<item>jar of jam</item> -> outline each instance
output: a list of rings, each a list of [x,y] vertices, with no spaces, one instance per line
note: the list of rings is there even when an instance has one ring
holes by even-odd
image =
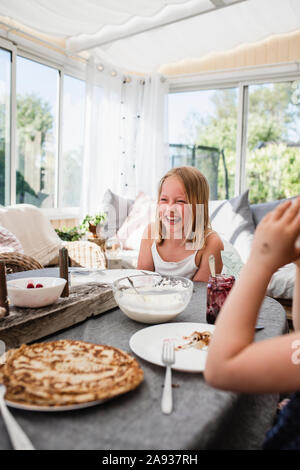
[[[207,286],[207,306],[206,317],[207,323],[214,324],[221,308],[225,301],[235,281],[234,276],[230,276],[219,274],[213,277],[210,275]]]

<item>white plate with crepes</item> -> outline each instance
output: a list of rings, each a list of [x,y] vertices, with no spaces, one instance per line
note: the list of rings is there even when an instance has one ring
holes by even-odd
[[[14,408],[28,411],[49,412],[55,412],[72,411],[87,408],[94,406],[99,405],[108,401],[109,400],[100,400],[73,405],[57,406],[41,406],[29,404],[23,403],[25,404],[14,402],[9,400],[5,400],[7,406]]]
[[[135,358],[122,350],[109,345],[95,344],[77,340],[64,340],[37,343],[30,345],[23,345],[19,348],[8,350],[5,355],[5,361],[0,367],[0,383],[4,383],[6,387],[5,399],[8,406],[31,411],[63,411],[80,409],[100,404],[136,388],[143,381],[143,372]]]
[[[206,361],[208,346],[204,345],[200,337],[207,332],[212,336],[215,326],[205,323],[177,322],[156,325],[142,329],[137,332],[131,337],[129,342],[131,350],[139,357],[154,364],[165,367],[162,361],[162,346],[164,340],[173,340],[175,347],[175,362],[172,366],[172,369],[180,371],[197,373],[204,371]],[[200,335],[195,334],[200,332]]]

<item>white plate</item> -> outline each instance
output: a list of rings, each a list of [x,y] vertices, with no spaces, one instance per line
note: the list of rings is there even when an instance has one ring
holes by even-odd
[[[115,281],[123,277],[137,275],[144,272],[136,269],[102,269],[104,270],[85,268],[70,268],[71,286],[82,284],[90,282],[96,282],[106,284],[111,284]],[[149,275],[154,273],[149,271]]]
[[[9,400],[5,400],[7,406],[18,409],[32,411],[58,412],[63,411],[76,410],[90,407],[98,405],[107,402],[113,398],[109,398],[107,399],[98,400],[94,401],[91,401],[83,403],[71,405],[57,406],[48,406],[30,405],[25,403],[21,403],[15,402]],[[6,353],[0,356],[0,365],[5,363],[5,359]]]
[[[130,347],[135,354],[141,358],[152,363],[160,366],[164,366],[161,359],[162,347],[163,339],[173,338],[176,346],[187,342],[182,336],[188,336],[195,331],[203,332],[208,331],[213,332],[216,326],[205,323],[179,322],[177,323],[166,323],[145,328],[135,333],[130,339],[129,343]],[[175,351],[175,364],[171,367],[175,370],[189,372],[203,372],[205,368],[205,364],[207,355],[207,349],[188,348],[179,351]]]
[[[49,412],[54,412],[69,411],[81,409],[90,407],[98,405],[104,403],[110,399],[105,400],[100,400],[87,402],[73,405],[57,406],[48,406],[30,405],[14,402],[8,401],[10,400],[5,400],[7,406],[18,409],[30,411]]]

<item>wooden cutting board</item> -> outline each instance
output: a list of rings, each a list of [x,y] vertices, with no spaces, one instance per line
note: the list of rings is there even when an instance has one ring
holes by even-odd
[[[112,288],[93,282],[88,284],[78,285],[70,288],[70,295],[66,298],[60,298],[53,304],[47,307],[31,309],[32,308],[18,308],[11,305],[8,317],[0,318],[0,340],[5,341],[6,350],[11,348],[18,347],[24,343],[29,343],[74,325],[83,321],[90,317],[95,316],[112,309],[117,306],[113,295]]]

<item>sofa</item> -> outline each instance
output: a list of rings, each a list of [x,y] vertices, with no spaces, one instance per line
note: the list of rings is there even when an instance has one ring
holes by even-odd
[[[280,301],[283,305],[290,306],[292,302],[294,285],[295,278],[296,272],[296,268],[294,262],[286,265],[281,268],[274,274],[268,288],[267,294]],[[265,203],[249,205],[252,215],[255,228],[265,215],[276,207],[281,203],[285,201],[285,199]]]
[[[258,204],[249,205],[248,190],[240,195],[229,200],[209,201],[209,211],[212,228],[219,233],[224,243],[224,252],[222,252],[223,266],[223,273],[232,273],[237,277],[244,264],[249,256],[255,230],[258,224],[267,213],[285,200],[281,200]],[[102,209],[107,215],[107,223],[104,231],[105,237],[115,234],[124,248],[117,254],[119,268],[136,268],[140,242],[145,226],[154,219],[156,203],[147,195],[140,193],[135,200],[121,197],[107,189],[102,204]],[[288,303],[292,300],[293,289],[296,269],[294,264],[289,264],[278,270],[273,276],[268,287],[267,295],[277,299],[284,300]]]

